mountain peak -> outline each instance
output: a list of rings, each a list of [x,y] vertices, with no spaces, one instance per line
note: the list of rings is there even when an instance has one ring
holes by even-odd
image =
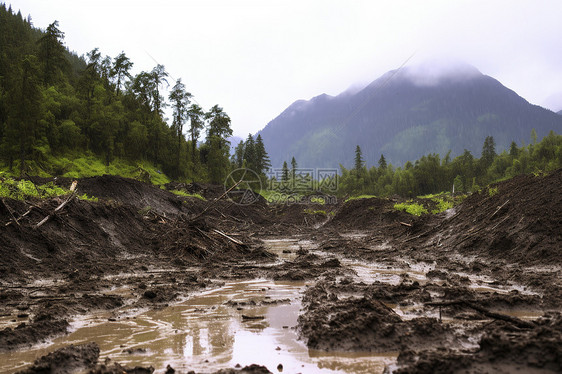
[[[445,156],[450,149],[452,158],[467,149],[477,155],[486,136],[493,135],[498,150],[506,149],[512,141],[520,142],[528,139],[531,129],[535,128],[539,136],[544,136],[551,130],[559,131],[562,127],[562,118],[551,111],[530,104],[525,100],[493,78],[482,74],[477,68],[465,63],[444,61],[412,65],[388,72],[357,93],[341,94],[335,97],[323,94],[306,101],[295,102],[279,116],[273,120],[260,132],[273,165],[277,166],[294,156],[299,164],[308,167],[334,167],[340,164],[348,166],[353,164],[353,152],[358,144],[361,148],[367,165],[375,165],[383,153],[388,162],[397,165],[429,153],[438,153]]]
[[[417,86],[432,86],[440,84],[444,82],[460,82],[484,76],[476,67],[464,62],[453,60],[432,60],[421,62],[423,63],[408,66],[399,71],[400,75],[408,79]]]

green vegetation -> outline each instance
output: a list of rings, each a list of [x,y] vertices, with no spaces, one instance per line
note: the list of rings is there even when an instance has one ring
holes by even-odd
[[[408,162],[401,167],[395,168],[390,164],[386,164],[382,155],[378,167],[368,168],[361,163],[360,148],[356,148],[356,168],[350,169],[341,166],[341,175],[339,179],[338,193],[341,197],[347,195],[356,196],[372,195],[384,197],[396,194],[402,196],[414,197],[420,195],[434,194],[447,191],[464,194],[480,190],[480,186],[484,186],[522,174],[542,175],[562,167],[562,136],[552,131],[539,142],[536,142],[536,134],[531,136],[531,144],[518,147],[513,141],[508,152],[496,153],[494,139],[490,135],[485,139],[480,160],[474,157],[469,151],[451,160],[448,152],[443,159],[439,154],[429,154],[414,162]],[[497,193],[491,190],[490,194]]]
[[[490,197],[495,196],[498,192],[498,187],[488,187],[488,194]]]
[[[454,203],[451,201],[447,201],[440,198],[434,198],[432,199],[436,204],[437,202],[437,207],[430,212],[433,214],[437,214],[445,211],[454,207]]]
[[[428,213],[427,209],[423,207],[424,206],[417,203],[415,203],[410,200],[411,201],[409,201],[405,203],[398,203],[394,205],[394,208],[401,211],[404,211],[410,214],[417,216],[421,216],[422,214],[426,214]]]
[[[372,195],[360,195],[358,196],[353,196],[349,197],[344,201],[347,202],[353,200],[360,199],[364,199],[375,198],[378,196]]]
[[[44,30],[34,29],[30,19],[25,19],[4,4],[0,4],[0,112],[0,169],[15,175],[31,174],[41,176],[61,175],[74,178],[104,174],[118,174],[160,184],[168,182],[172,178],[186,181],[193,180],[222,183],[234,165],[229,160],[230,145],[227,139],[232,133],[230,118],[218,104],[206,111],[197,105],[191,103],[193,96],[180,79],[176,80],[167,98],[163,97],[164,88],[169,86],[170,78],[163,65],[157,65],[151,70],[132,75],[131,70],[134,64],[123,51],[115,57],[103,56],[97,47],[80,58],[64,46],[64,34],[56,20]],[[259,136],[256,142],[256,159],[246,161],[260,172],[260,166],[267,167],[267,154]],[[172,116],[168,123],[163,111],[164,106],[171,106]],[[206,133],[204,142],[199,141],[204,129]]]
[[[326,216],[327,214],[328,213],[324,210],[316,210],[309,208],[307,208],[302,211],[307,214],[314,215],[318,214]]]
[[[202,196],[200,194],[194,193],[193,194],[189,193],[179,190],[172,190],[169,192],[171,192],[179,196],[185,197],[189,197],[201,199],[201,200],[206,201],[206,199]]]
[[[28,180],[18,180],[8,177],[2,177],[0,174],[0,198],[9,198],[17,200],[24,200],[32,198],[45,198],[68,195],[72,192],[68,189],[62,188],[51,182],[41,185],[37,185]],[[93,201],[98,201],[97,198],[82,194],[77,197],[82,200]]]

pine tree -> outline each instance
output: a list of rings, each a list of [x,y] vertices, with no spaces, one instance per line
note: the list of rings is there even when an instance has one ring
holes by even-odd
[[[68,70],[69,64],[65,57],[65,48],[62,43],[64,37],[64,33],[58,29],[58,21],[55,21],[48,26],[45,32],[45,35],[38,40],[39,48],[38,56],[43,68],[43,81],[44,85],[51,85],[58,81],[62,72]]]
[[[257,162],[257,156],[255,143],[253,138],[251,134],[249,134],[246,140],[244,150],[244,159],[246,163],[246,167],[254,172],[259,173]]]
[[[271,163],[268,155],[265,148],[261,134],[258,134],[255,143],[256,163],[256,167],[259,174],[264,174],[271,167]]]
[[[387,163],[385,158],[383,154],[381,154],[381,156],[378,162],[379,168],[381,170],[385,170],[387,167]]]
[[[173,119],[172,128],[174,131],[177,138],[176,163],[176,177],[181,174],[180,168],[181,154],[181,142],[183,138],[183,126],[188,117],[188,106],[192,95],[186,91],[185,86],[179,78],[169,94],[169,98],[172,104],[173,110]]]
[[[495,142],[493,137],[488,135],[485,139],[484,144],[482,150],[481,161],[484,167],[485,168],[489,167],[493,162],[497,155],[495,149]]]
[[[514,142],[516,141],[512,141],[510,146],[510,150],[509,152],[510,156],[514,158],[518,157],[519,151],[516,143]]]
[[[289,178],[289,171],[288,166],[286,161],[283,162],[282,171],[282,181],[284,182],[288,182]]]
[[[361,149],[359,145],[356,146],[355,157],[355,166],[354,168],[356,172],[357,176],[359,176],[362,172],[364,164],[364,159],[363,161],[362,153]]]
[[[132,78],[129,72],[133,65],[133,64],[127,56],[122,51],[114,60],[113,66],[111,70],[111,76],[117,78],[116,85],[116,92],[117,96],[119,96],[122,84],[125,77]]]
[[[296,161],[293,155],[291,162],[291,167],[292,165],[291,172],[291,176],[293,180],[294,181],[296,177],[296,173],[298,166]]]

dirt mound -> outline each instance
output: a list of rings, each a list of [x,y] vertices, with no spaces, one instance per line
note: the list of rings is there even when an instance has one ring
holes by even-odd
[[[562,221],[562,169],[545,176],[522,175],[504,182],[500,182],[471,195],[460,205],[455,208],[455,213],[451,218],[446,218],[437,224],[430,225],[429,229],[416,237],[406,239],[409,245],[428,247],[437,245],[455,249],[462,253],[482,255],[487,257],[507,259],[524,265],[555,264],[562,264],[562,254],[559,250],[562,242],[562,231],[559,226]]]
[[[394,200],[378,198],[366,198],[362,199],[355,199],[345,202],[336,212],[335,217],[325,226],[330,229],[361,230],[376,230],[384,233],[385,236],[400,236],[406,233],[413,233],[417,232],[419,227],[423,227],[424,218],[420,218],[398,210],[393,208],[395,202]]]

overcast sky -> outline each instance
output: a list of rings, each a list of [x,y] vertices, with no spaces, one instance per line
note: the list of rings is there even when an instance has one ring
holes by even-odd
[[[198,103],[206,109],[217,103],[231,116],[235,135],[244,137],[261,129],[295,100],[308,99],[322,93],[336,95],[354,84],[366,84],[407,61],[409,66],[434,58],[458,59],[474,65],[482,72],[495,78],[534,104],[547,105],[554,110],[562,110],[562,0],[407,1],[253,0],[120,1],[116,0],[79,1],[75,0],[5,0],[15,11],[20,10],[25,17],[30,13],[34,25],[44,29],[56,19],[65,35],[65,44],[80,55],[98,47],[103,55],[114,57],[123,50],[135,64],[134,73],[151,69],[158,63],[163,64],[173,79],[181,78]]]

